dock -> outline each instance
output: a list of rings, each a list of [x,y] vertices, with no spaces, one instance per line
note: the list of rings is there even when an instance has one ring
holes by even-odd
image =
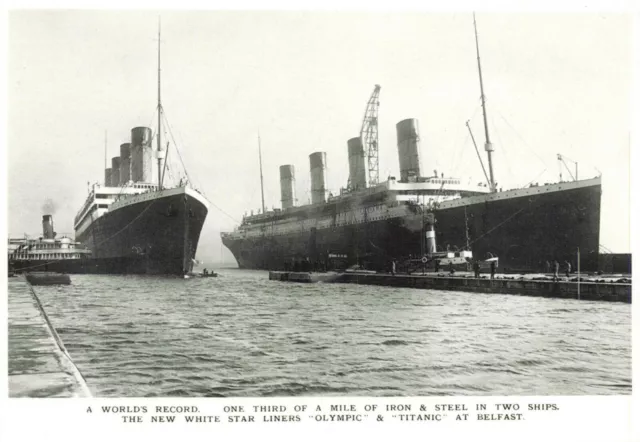
[[[550,278],[537,277],[530,275],[497,275],[494,280],[486,276],[478,278],[468,274],[463,274],[456,276],[441,273],[413,274],[395,274],[367,272],[347,272],[336,274],[332,277],[323,279],[322,273],[306,273],[305,278],[294,272],[270,272],[269,278],[273,280],[296,282],[320,282],[345,283],[394,287],[487,293],[572,299],[590,301],[599,301],[631,303],[632,291],[631,282],[619,282],[614,278],[582,278],[578,284],[577,278],[564,278],[558,281],[554,281]]]
[[[47,398],[52,397],[91,397],[91,393],[82,375],[72,360],[45,312],[35,292],[24,276],[8,277],[8,359],[9,397]]]
[[[321,273],[319,272],[295,272],[269,271],[269,279],[272,280],[305,283],[330,282],[335,282],[342,277],[342,273],[332,272]]]

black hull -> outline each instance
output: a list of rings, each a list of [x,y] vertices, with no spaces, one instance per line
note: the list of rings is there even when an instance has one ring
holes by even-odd
[[[53,272],[74,274],[83,273],[92,273],[88,270],[93,266],[92,260],[88,259],[70,259],[68,260],[51,261],[35,260],[14,260],[9,262],[9,269],[14,271],[15,273],[38,272]]]
[[[489,253],[499,257],[499,271],[544,271],[546,260],[570,261],[575,270],[577,263],[577,250],[580,249],[581,269],[588,271],[597,271],[599,243],[601,184],[559,191],[493,200],[435,211],[437,250],[465,250],[468,245],[476,258],[485,259]],[[294,234],[244,239],[223,238],[223,242],[234,255],[241,268],[278,270],[289,268],[294,260],[308,260],[312,263],[327,263],[329,254],[347,255],[346,265],[359,264],[378,270],[389,270],[391,260],[422,256],[424,250],[422,214],[412,216],[316,230]]]
[[[92,251],[92,258],[82,265],[82,273],[127,274],[150,274],[183,275],[191,271],[200,235],[208,210],[200,200],[187,193],[170,191],[157,192],[157,197],[138,202],[106,213],[94,221],[90,227],[75,238]]]

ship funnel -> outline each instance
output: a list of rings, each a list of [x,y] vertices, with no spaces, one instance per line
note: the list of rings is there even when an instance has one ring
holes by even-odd
[[[416,178],[420,176],[419,138],[418,119],[406,119],[396,124],[400,173],[401,181],[406,182]]]
[[[54,232],[53,220],[52,215],[43,215],[42,223],[43,227],[43,238],[46,239],[54,239],[56,235],[56,232]]]
[[[425,243],[425,251],[427,255],[433,255],[436,251],[436,243],[435,226],[434,228],[435,221],[431,214],[426,222],[425,229],[426,242]]]
[[[326,180],[325,176],[326,164],[326,152],[315,152],[309,155],[311,180],[311,200],[312,204],[322,203],[326,202]]]
[[[120,181],[120,185],[125,185],[131,179],[130,175],[131,169],[130,170],[131,164],[130,165],[131,156],[130,143],[125,143],[120,145],[120,170],[119,175]]]
[[[121,161],[119,156],[117,157],[113,157],[112,160],[112,174],[111,178],[112,186],[116,187],[120,186],[120,167]]]
[[[282,209],[287,209],[293,207],[295,204],[295,169],[293,165],[281,165],[279,169],[280,173],[281,199]]]
[[[367,187],[367,177],[365,165],[365,156],[361,136],[348,140],[349,174],[349,179],[351,190],[363,189]]]
[[[110,187],[112,184],[112,170],[111,168],[107,168],[106,170],[105,168],[105,185],[106,187]]]
[[[137,182],[152,183],[152,163],[153,159],[152,138],[152,132],[150,128],[144,127],[136,127],[131,130],[131,180]]]

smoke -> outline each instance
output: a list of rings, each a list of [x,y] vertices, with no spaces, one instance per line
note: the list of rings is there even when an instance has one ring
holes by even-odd
[[[54,215],[57,209],[57,206],[55,202],[50,198],[46,198],[41,208],[42,210],[42,214],[45,215]]]
[[[422,215],[408,214],[401,218],[402,226],[413,233],[416,233],[422,231],[423,227]]]

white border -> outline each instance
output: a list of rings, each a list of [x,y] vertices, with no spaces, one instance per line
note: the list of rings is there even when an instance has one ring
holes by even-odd
[[[547,417],[529,424],[513,425],[494,424],[436,428],[428,426],[402,425],[311,425],[245,426],[204,426],[187,429],[181,427],[171,428],[156,426],[129,427],[117,424],[109,415],[87,415],[85,406],[106,403],[121,405],[159,402],[154,400],[3,400],[0,415],[0,440],[29,440],[37,436],[41,440],[62,439],[66,441],[94,439],[144,440],[153,437],[162,440],[191,439],[221,440],[250,438],[257,440],[276,438],[280,440],[372,439],[377,440],[395,440],[405,438],[428,440],[500,440],[623,441],[640,440],[640,431],[637,423],[640,415],[636,394],[632,397],[537,397],[546,401],[559,401],[566,411],[560,418]],[[181,9],[196,9],[209,8],[246,10],[255,8],[289,10],[309,9],[335,11],[354,10],[385,11],[428,10],[432,12],[457,10],[539,12],[635,12],[634,35],[635,46],[633,104],[632,165],[636,162],[638,115],[636,104],[640,98],[637,87],[638,57],[638,4],[630,0],[575,0],[556,2],[494,0],[484,3],[464,1],[452,2],[432,2],[418,6],[415,1],[397,0],[392,3],[330,0],[302,5],[298,2],[286,1],[264,5],[252,1],[212,2],[205,4],[201,1],[185,0],[179,2],[110,2],[110,4],[75,0],[65,2],[64,6],[68,8],[104,7],[128,9],[150,8]],[[275,401],[271,399],[233,400],[195,399],[186,401],[208,409],[221,407],[225,403],[249,401],[253,403]],[[37,8],[52,7],[52,2],[8,0],[7,8]],[[3,8],[2,14],[1,48],[5,61],[8,30],[6,12]],[[2,100],[0,124],[0,133],[6,134],[6,101]],[[6,70],[2,69],[1,87],[2,97],[7,97]],[[6,338],[0,341],[0,358],[7,356]],[[0,382],[0,396],[7,397],[7,382]],[[6,165],[2,170],[3,195],[6,195]],[[637,221],[636,200],[632,198],[632,220]],[[448,401],[472,401],[478,398],[447,398]],[[6,324],[6,309],[0,309],[1,323]],[[185,401],[175,399],[159,401],[174,405]],[[292,405],[300,399],[275,400]],[[0,217],[2,229],[6,234],[6,217]],[[636,189],[637,178],[631,173],[631,186]],[[632,229],[632,244],[636,245],[637,233]],[[372,399],[352,399],[356,403],[368,402]],[[634,386],[639,371],[634,364]],[[639,352],[633,349],[634,361]],[[2,203],[6,214],[6,197]],[[6,163],[6,148],[2,152]],[[634,260],[635,274],[639,270]],[[316,401],[325,401],[330,399],[322,398]]]

